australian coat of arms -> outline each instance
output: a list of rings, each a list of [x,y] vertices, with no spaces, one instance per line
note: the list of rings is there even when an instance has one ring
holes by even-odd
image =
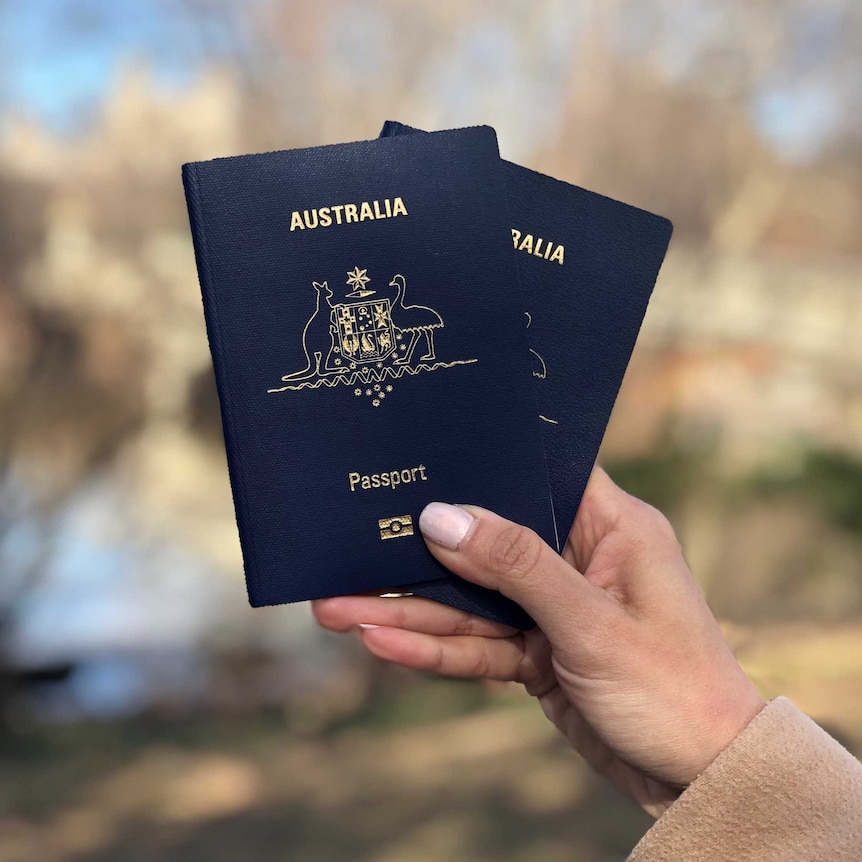
[[[394,389],[391,382],[404,377],[477,362],[473,359],[442,362],[436,357],[435,332],[444,327],[443,319],[437,311],[426,306],[406,304],[406,277],[400,273],[393,276],[386,291],[368,289],[371,278],[357,266],[347,274],[346,285],[354,289],[337,300],[327,281],[312,283],[317,295],[314,311],[302,331],[302,344],[306,361],[306,367],[282,376],[285,386],[267,390],[271,393],[340,386],[353,387],[354,396],[369,398],[373,407],[381,406]]]

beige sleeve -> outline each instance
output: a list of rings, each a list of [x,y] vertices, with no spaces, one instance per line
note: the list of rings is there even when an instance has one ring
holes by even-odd
[[[629,858],[629,862],[732,862],[794,862],[862,860],[862,764],[785,697],[771,701],[746,728],[686,790],[645,835]]]

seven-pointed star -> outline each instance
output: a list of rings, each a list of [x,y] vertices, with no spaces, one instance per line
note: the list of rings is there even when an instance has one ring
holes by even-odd
[[[368,268],[361,270],[356,266],[353,271],[348,271],[347,284],[357,290],[363,290],[370,279],[366,274]]]

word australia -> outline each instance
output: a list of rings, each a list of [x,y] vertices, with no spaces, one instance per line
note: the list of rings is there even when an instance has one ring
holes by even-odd
[[[545,260],[563,265],[564,261],[565,249],[563,245],[540,237],[535,237],[529,233],[525,234],[515,228],[511,229],[514,247],[517,251],[522,251]]]
[[[363,221],[390,218],[409,215],[401,196],[396,198],[335,205],[312,210],[293,211],[291,217],[290,231],[310,229]]]

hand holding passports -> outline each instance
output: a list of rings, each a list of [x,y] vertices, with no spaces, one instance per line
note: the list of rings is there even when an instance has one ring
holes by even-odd
[[[513,625],[529,627],[532,621],[515,603],[446,572],[426,549],[415,523],[429,501],[472,502],[531,528],[556,549],[565,541],[604,431],[672,230],[666,220],[501,161],[494,132],[486,126],[431,134],[389,123],[378,140],[185,164],[183,175],[221,406],[229,467],[251,604],[257,606],[372,590],[413,592]]]

